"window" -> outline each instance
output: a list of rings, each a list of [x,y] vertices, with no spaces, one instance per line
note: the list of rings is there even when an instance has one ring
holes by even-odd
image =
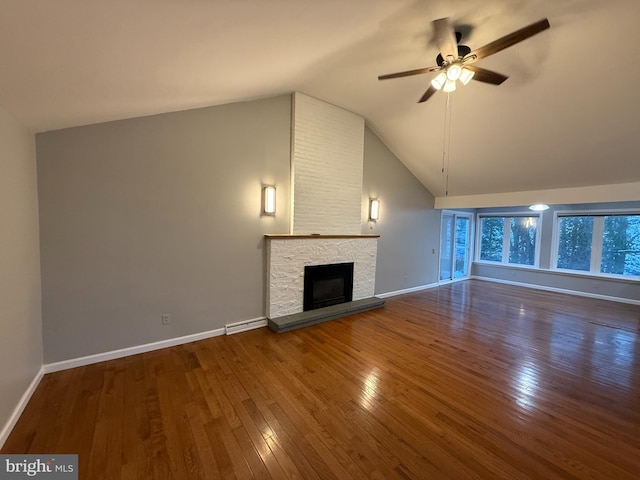
[[[539,216],[517,216],[479,216],[480,229],[478,260],[484,261],[533,266],[537,264]]]
[[[535,265],[536,249],[537,218],[527,217],[510,218],[510,229],[509,236],[510,240],[509,251],[509,263],[525,265]]]
[[[623,275],[640,276],[640,215],[636,215],[626,216],[620,215],[618,216],[610,216],[604,217],[604,224],[602,254],[600,265],[600,271],[603,273]]]
[[[559,232],[558,255],[557,268],[586,271],[590,271],[590,263],[592,246],[593,228],[593,217],[587,216],[577,216],[573,217],[559,217]]]
[[[611,275],[640,276],[640,214],[613,214],[596,215],[580,214],[557,214],[555,242],[556,247],[555,268]]]
[[[501,262],[502,260],[503,240],[505,219],[500,217],[486,217],[481,219],[481,237],[480,258],[481,260]]]

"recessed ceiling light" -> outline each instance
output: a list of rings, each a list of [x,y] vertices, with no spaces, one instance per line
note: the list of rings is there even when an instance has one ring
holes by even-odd
[[[544,211],[548,209],[549,209],[549,205],[543,204],[534,204],[529,206],[529,209],[533,211]]]

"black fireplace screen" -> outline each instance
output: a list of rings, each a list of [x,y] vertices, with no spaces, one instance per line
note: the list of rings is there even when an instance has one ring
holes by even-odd
[[[353,263],[342,263],[322,265],[306,266],[304,273],[304,293],[303,310],[306,311],[338,304],[352,301],[353,289]]]

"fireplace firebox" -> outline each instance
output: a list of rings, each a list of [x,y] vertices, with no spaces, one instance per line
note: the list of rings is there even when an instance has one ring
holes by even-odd
[[[353,276],[354,262],[346,263],[305,266],[304,273],[303,310],[307,311],[352,301],[353,291]]]

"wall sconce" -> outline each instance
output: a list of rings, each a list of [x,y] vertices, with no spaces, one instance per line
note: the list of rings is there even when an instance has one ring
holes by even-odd
[[[276,190],[275,186],[271,185],[264,185],[262,191],[262,215],[274,216],[276,211]]]
[[[369,218],[371,221],[375,221],[379,220],[380,216],[380,200],[371,198],[370,200],[369,211]]]

